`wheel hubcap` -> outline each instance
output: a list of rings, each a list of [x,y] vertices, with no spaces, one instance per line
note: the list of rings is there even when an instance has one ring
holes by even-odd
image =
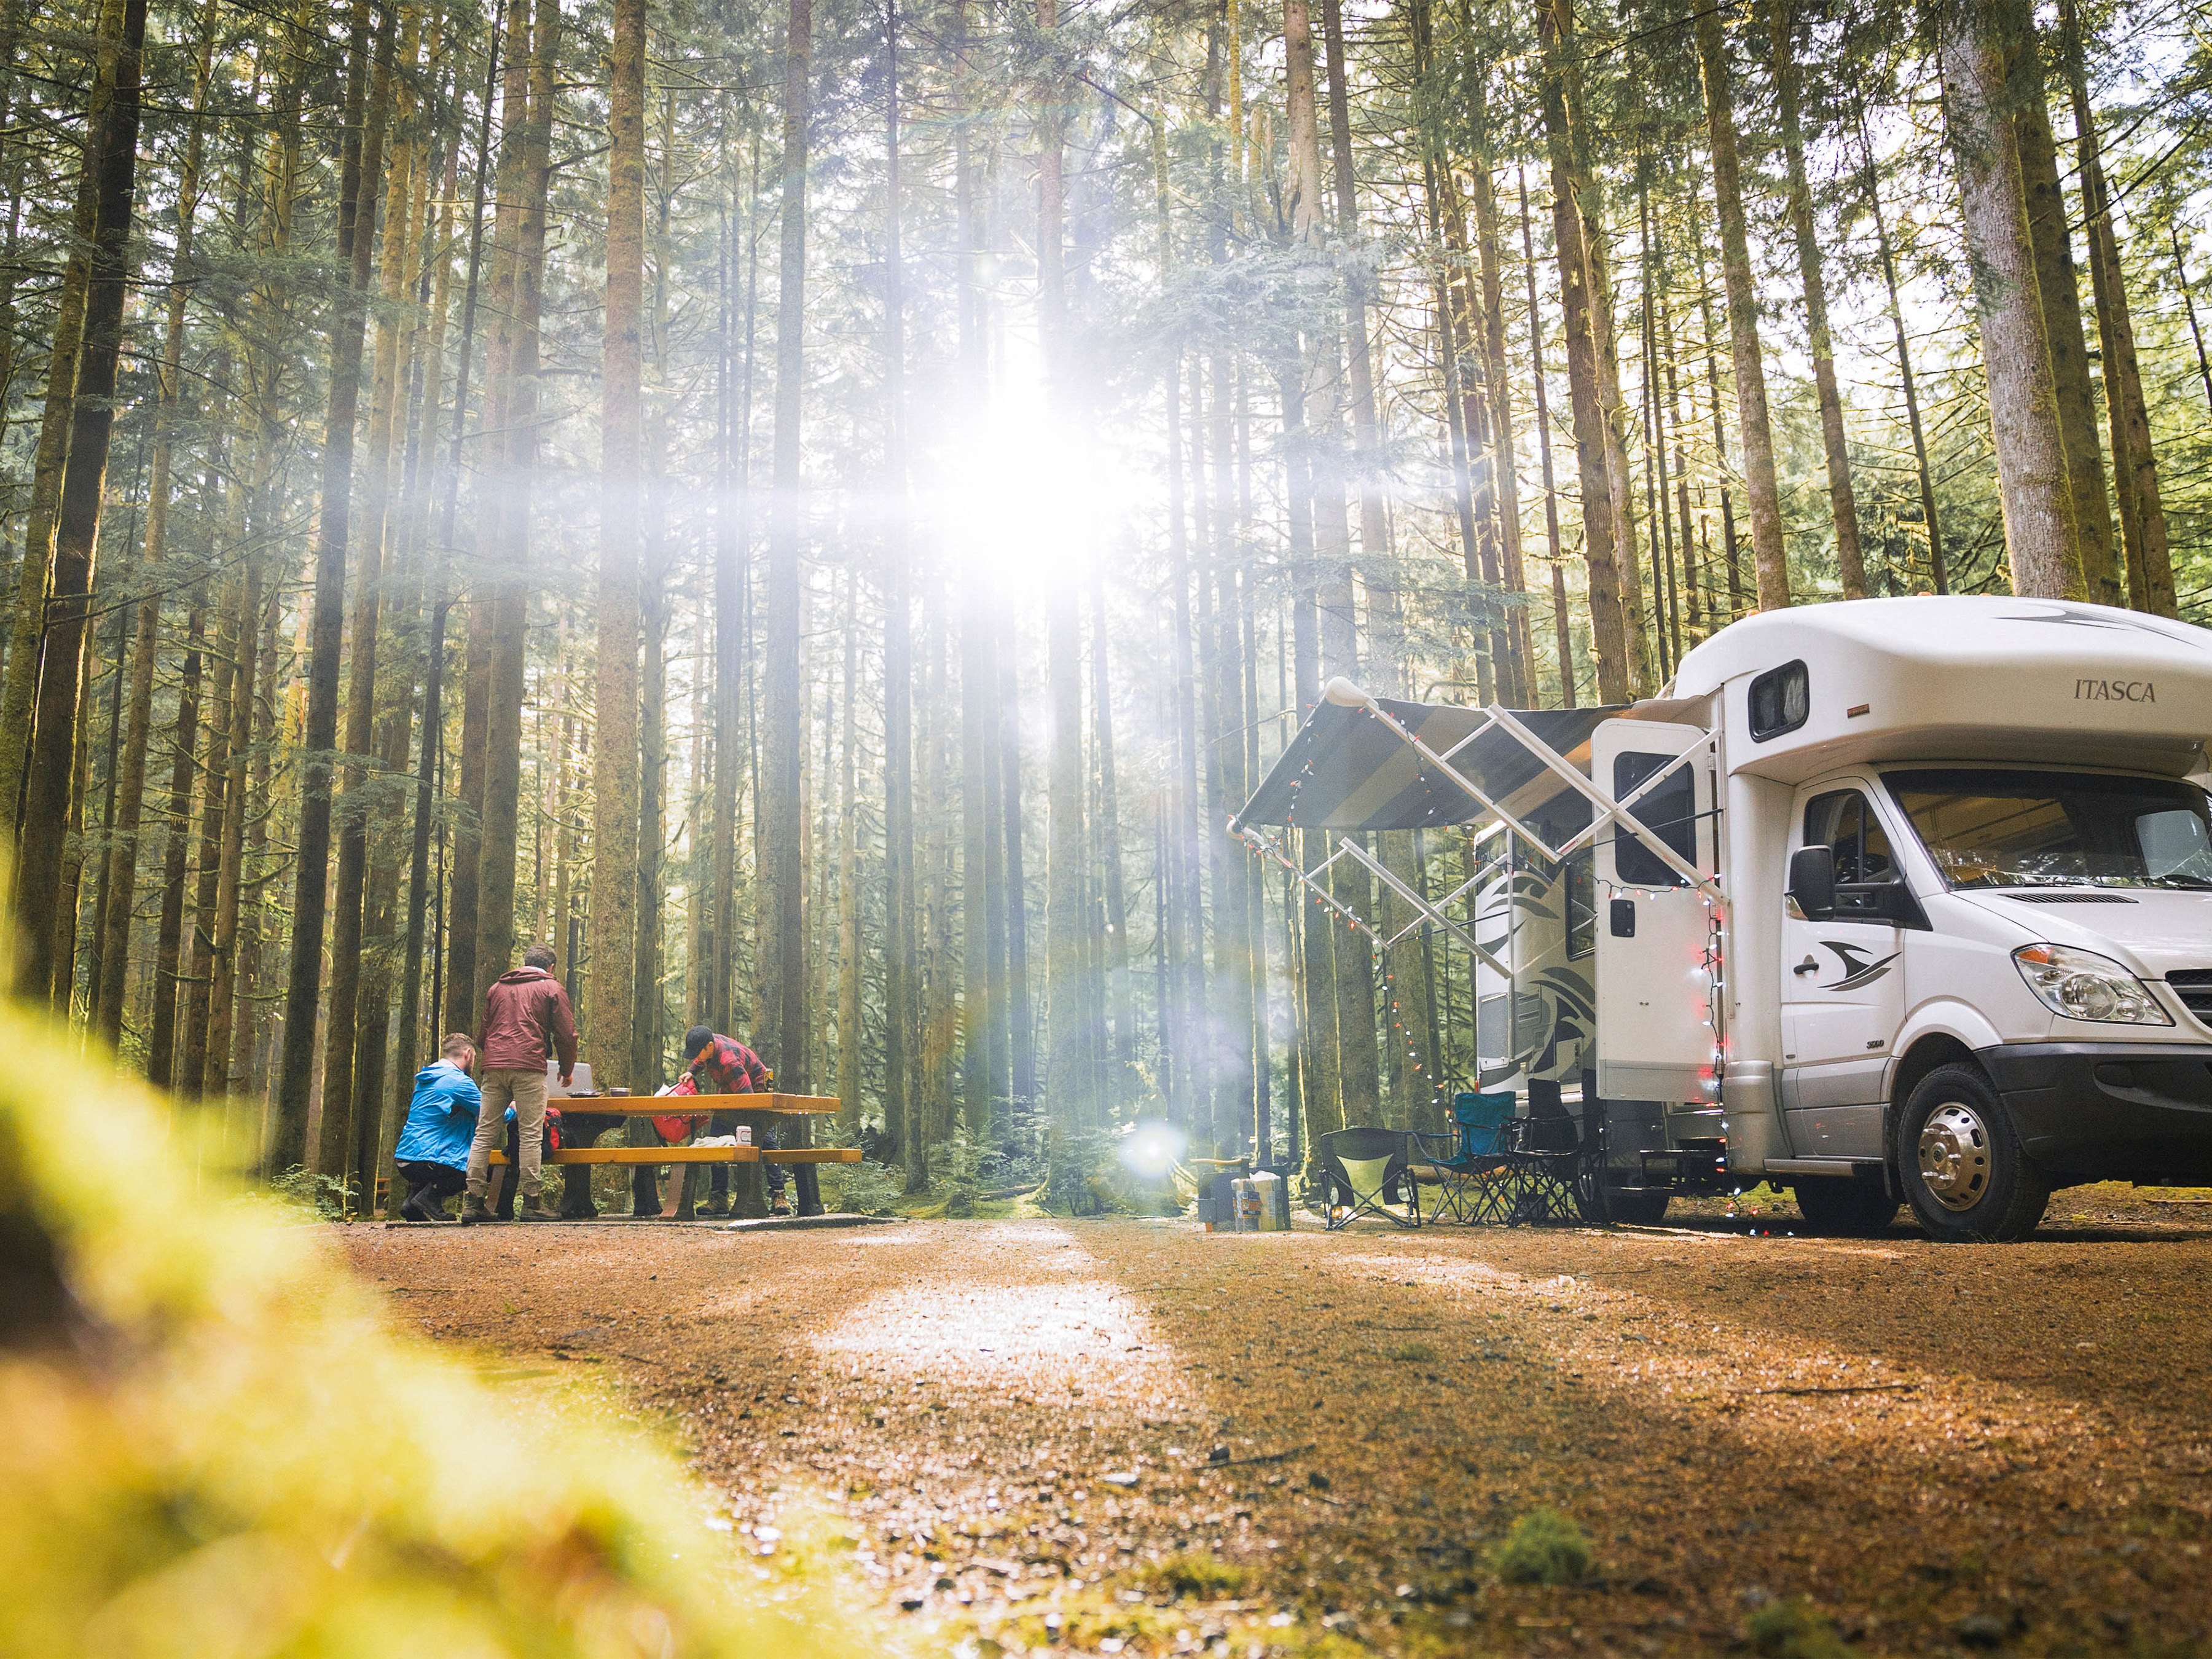
[[[1931,1196],[1946,1209],[1958,1212],[1972,1208],[1987,1191],[1991,1172],[1990,1139],[1986,1126],[1975,1110],[1963,1103],[1949,1102],[1938,1106],[1927,1118],[1918,1138],[1918,1164],[1920,1176]]]

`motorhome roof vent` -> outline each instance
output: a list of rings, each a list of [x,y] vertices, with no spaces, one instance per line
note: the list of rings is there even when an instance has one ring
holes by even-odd
[[[1796,660],[1761,674],[1751,682],[1748,693],[1748,721],[1750,734],[1754,741],[1763,742],[1804,726],[1809,715],[1808,671],[1803,660]]]
[[[2134,904],[2138,901],[2120,894],[2099,891],[2068,891],[2059,892],[2014,893],[2005,895],[2015,902],[2037,904],[2081,903]]]

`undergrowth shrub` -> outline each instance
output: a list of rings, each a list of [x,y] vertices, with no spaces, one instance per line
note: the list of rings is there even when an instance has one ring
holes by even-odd
[[[1559,1585],[1577,1583],[1589,1573],[1595,1558],[1589,1540],[1577,1522],[1553,1509],[1539,1507],[1519,1518],[1490,1554],[1491,1565],[1504,1583]]]
[[[516,1407],[423,1343],[403,1336],[314,1229],[271,1224],[267,1208],[206,1201],[216,1175],[160,1149],[191,1142],[189,1119],[165,1137],[171,1109],[29,1009],[0,1009],[0,1559],[9,1564],[0,1608],[0,1652],[148,1659],[157,1655],[531,1655],[535,1659],[753,1658],[846,1650],[817,1610],[811,1624],[758,1598],[680,1468],[639,1439]]]
[[[825,1209],[861,1215],[887,1214],[893,1212],[895,1201],[903,1193],[903,1177],[879,1162],[866,1160],[856,1164],[823,1165]]]
[[[1818,1611],[1806,1597],[1797,1596],[1769,1603],[1750,1615],[1745,1629],[1753,1650],[1766,1659],[1850,1659],[1854,1650],[1841,1638],[1832,1620]]]

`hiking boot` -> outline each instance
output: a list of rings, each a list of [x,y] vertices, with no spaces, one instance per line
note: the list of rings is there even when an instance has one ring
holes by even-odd
[[[483,1196],[472,1194],[465,1197],[459,1221],[462,1225],[489,1223],[494,1218]]]
[[[781,1194],[776,1194],[772,1197],[769,1206],[769,1213],[771,1217],[790,1217],[793,1212],[790,1204]]]
[[[426,1187],[413,1193],[400,1207],[401,1218],[410,1222],[431,1224],[447,1224],[451,1219],[443,1210],[441,1199]]]
[[[709,1218],[727,1218],[732,1212],[726,1197],[711,1197],[702,1212]]]
[[[522,1202],[516,1212],[516,1219],[525,1222],[544,1222],[556,1221],[561,1218],[556,1210],[546,1205],[539,1199],[533,1198]]]

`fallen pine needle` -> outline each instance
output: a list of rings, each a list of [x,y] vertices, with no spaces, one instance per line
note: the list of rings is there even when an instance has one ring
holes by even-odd
[[[1194,1467],[1200,1470],[1276,1462],[1287,1460],[1315,1449],[1316,1443],[1308,1443],[1303,1445],[1279,1451],[1241,1458],[1235,1458],[1202,1463]]]
[[[1915,1382],[1878,1384],[1804,1387],[1790,1387],[1732,1391],[1739,1395],[1805,1396],[1917,1390],[1922,1385]]]

